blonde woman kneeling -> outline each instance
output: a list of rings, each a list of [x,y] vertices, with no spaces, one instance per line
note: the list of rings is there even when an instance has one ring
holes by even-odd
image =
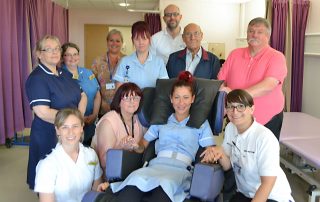
[[[92,148],[84,147],[80,141],[83,131],[84,122],[83,117],[79,110],[75,109],[63,109],[58,112],[54,122],[55,128],[59,141],[56,146],[49,155],[38,163],[36,170],[35,188],[34,191],[39,193],[39,200],[42,202],[50,202],[81,201],[85,193],[91,189],[96,190],[101,181],[102,172],[97,155]]]

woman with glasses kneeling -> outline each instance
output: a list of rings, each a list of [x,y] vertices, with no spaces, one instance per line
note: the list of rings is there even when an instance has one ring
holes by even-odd
[[[82,140],[84,122],[83,117],[79,110],[75,109],[67,108],[57,112],[54,123],[57,136],[59,141],[51,153],[44,159],[39,162],[36,168],[35,188],[34,191],[39,193],[39,200],[42,202],[52,202],[81,201],[85,193],[91,190],[97,190],[98,186],[101,182],[102,172],[97,155],[93,149],[89,147],[84,147],[80,141]]]
[[[269,129],[256,122],[253,116],[254,106],[253,99],[250,94],[243,90],[238,89],[230,92],[226,98],[226,110],[230,123],[226,126],[224,139],[222,147],[212,148],[208,153],[208,157],[219,161],[224,170],[233,169],[235,175],[237,187],[237,194],[229,201],[234,202],[265,201],[272,202],[276,201],[281,202],[285,202],[294,201],[291,195],[291,190],[285,175],[280,166],[279,142]]]
[[[146,130],[141,124],[136,114],[139,110],[142,97],[142,92],[140,88],[134,83],[129,82],[125,83],[118,88],[112,101],[110,106],[112,111],[107,112],[99,121],[96,127],[96,131],[92,141],[92,146],[98,154],[103,171],[105,171],[106,165],[106,160],[105,155],[108,149],[117,149],[134,150],[134,146],[137,145],[143,136]]]
[[[193,77],[190,72],[185,71],[180,73],[179,77],[173,85],[170,95],[171,102],[175,112],[169,117],[167,123],[163,125],[154,125],[150,126],[137,150],[143,151],[151,141],[158,139],[157,150],[157,157],[151,160],[148,166],[137,170],[130,174],[123,182],[111,184],[111,189],[116,192],[118,202],[126,201],[137,202],[144,201],[157,202],[176,201],[174,202],[183,201],[188,195],[192,177],[191,164],[194,160],[199,146],[205,147],[209,147],[215,144],[213,135],[211,129],[207,120],[202,124],[200,128],[194,128],[186,126],[190,116],[190,108],[195,99],[195,85]]]

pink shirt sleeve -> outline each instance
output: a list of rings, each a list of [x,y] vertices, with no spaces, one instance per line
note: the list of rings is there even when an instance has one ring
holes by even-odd
[[[282,84],[287,74],[287,71],[286,60],[283,54],[277,51],[275,51],[271,53],[274,55],[271,58],[273,59],[270,59],[268,67],[266,72],[265,77],[273,77],[277,79]]]

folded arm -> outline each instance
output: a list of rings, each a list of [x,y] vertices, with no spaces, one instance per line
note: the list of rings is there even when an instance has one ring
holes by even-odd
[[[81,98],[79,103],[78,106],[79,111],[82,113],[83,116],[86,110],[87,102],[87,97],[85,93],[83,91],[81,94]]]
[[[263,96],[271,92],[276,87],[279,85],[279,81],[276,78],[272,77],[268,77],[266,78],[260,82],[246,89],[245,89],[250,95],[254,97],[258,97]]]
[[[56,109],[53,109],[46,105],[35,105],[37,106],[33,106],[33,108],[32,108],[35,114],[41,119],[47,122],[54,124],[54,122],[57,111]]]
[[[96,119],[98,115],[100,107],[101,102],[101,98],[100,91],[97,91],[97,92],[94,99],[93,111],[92,114],[86,117],[85,118],[85,122],[88,124],[92,124]]]
[[[276,87],[279,85],[279,81],[276,78],[272,77],[268,77],[266,78],[260,82],[245,89],[251,96],[256,97],[263,96],[269,93]],[[234,89],[232,89],[229,87],[228,87],[227,83],[224,82],[220,87],[219,91],[224,91],[227,93],[228,93]]]

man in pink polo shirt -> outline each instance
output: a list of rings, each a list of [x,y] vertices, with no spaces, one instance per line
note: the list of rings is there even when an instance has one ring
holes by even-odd
[[[245,89],[254,99],[255,107],[254,114],[256,121],[264,125],[271,130],[279,140],[279,137],[283,118],[284,100],[284,96],[282,92],[282,88],[283,82],[287,74],[286,60],[283,54],[269,46],[269,41],[271,33],[271,29],[270,25],[266,19],[258,17],[250,21],[247,30],[247,37],[248,47],[235,49],[231,52],[221,69],[218,75],[218,80],[225,80],[220,90],[228,92],[234,89]]]

